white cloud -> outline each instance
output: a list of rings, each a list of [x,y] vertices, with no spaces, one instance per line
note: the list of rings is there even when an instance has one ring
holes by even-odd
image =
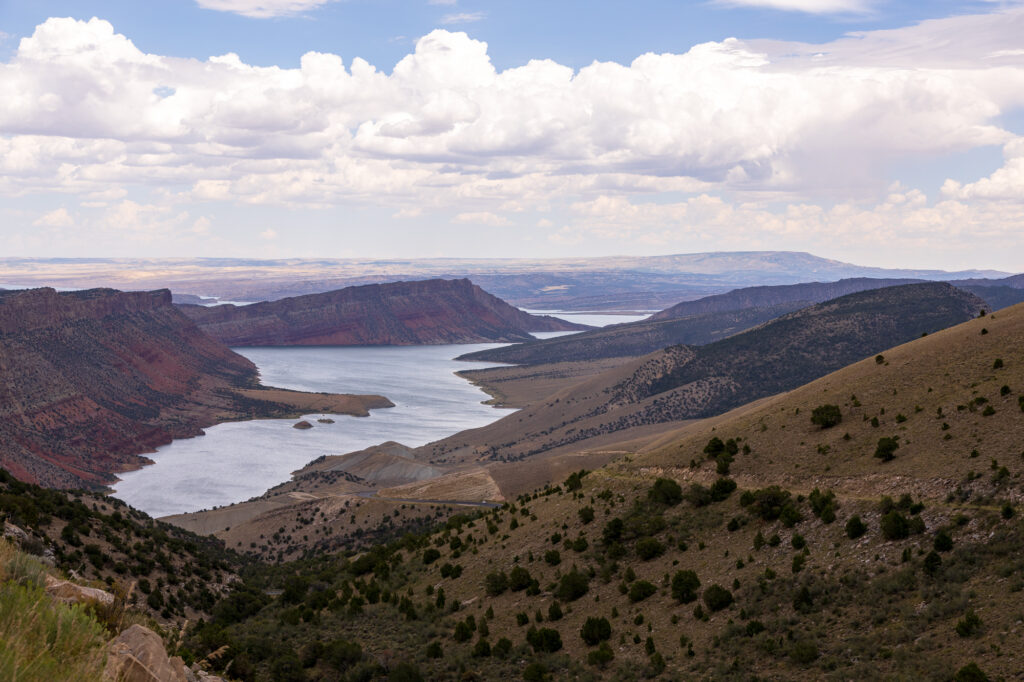
[[[457,4],[457,0],[428,0],[428,5],[434,5],[451,6]]]
[[[260,237],[265,240],[273,240],[277,238],[278,234],[275,230],[269,228],[260,232]]]
[[[963,184],[953,180],[947,180],[942,188],[943,194],[949,197],[962,200],[979,199],[1011,200],[1018,201],[1024,200],[1024,138],[1018,138],[1004,146],[1004,165],[989,176],[972,183]]]
[[[472,23],[477,22],[485,18],[486,14],[483,12],[478,11],[476,12],[468,12],[447,14],[441,18],[440,23],[444,25],[460,24],[465,23]]]
[[[249,66],[233,53],[203,62],[145,54],[104,20],[51,19],[39,26],[0,73],[0,193],[43,191],[86,193],[137,183],[188,190],[198,199],[316,206],[388,196],[395,203],[425,206],[460,205],[514,199],[533,205],[565,193],[734,190],[779,191],[805,196],[863,185],[868,195],[886,180],[879,166],[890,160],[1005,143],[1010,136],[995,124],[1003,111],[1024,105],[1024,65],[983,68],[971,53],[957,63],[931,68],[860,65],[861,56],[841,41],[830,63],[754,50],[737,39],[699,45],[683,54],[643,55],[628,65],[598,62],[577,71],[546,59],[498,72],[489,60],[486,43],[440,29],[420,39],[389,75],[356,58],[347,66],[336,54],[306,53],[296,69]],[[1022,11],[979,20],[972,17],[947,20],[973,22],[971,35],[987,31],[986,54],[1017,39]],[[885,40],[914,45],[921,38],[909,30]]]
[[[39,227],[54,227],[61,228],[70,227],[74,224],[74,220],[66,208],[59,208],[46,213],[35,220],[32,224]]]
[[[462,224],[496,226],[503,226],[510,225],[511,221],[506,218],[490,212],[483,211],[481,212],[466,212],[458,214],[453,218],[452,222]]]
[[[197,4],[202,8],[220,11],[230,12],[253,18],[267,18],[297,14],[321,6],[333,0],[196,0]]]
[[[874,3],[869,0],[716,0],[716,4],[731,6],[742,6],[789,11],[797,11],[818,14],[847,13],[863,13],[870,12]]]
[[[1007,165],[979,182],[947,186],[943,201],[898,214],[913,223],[928,220],[936,236],[956,232],[957,205],[973,216],[984,215],[979,202],[1012,196],[1022,186],[1019,145],[999,123],[1003,114],[1024,108],[1024,58],[1014,56],[1024,30],[1024,10],[1006,10],[990,15],[955,17],[903,29],[858,34],[824,45],[728,40],[695,46],[683,54],[644,54],[629,64],[597,62],[578,70],[545,59],[498,71],[490,61],[486,44],[459,32],[437,30],[421,38],[389,74],[356,57],[347,64],[338,55],[309,52],[297,68],[251,66],[232,53],[200,61],[145,53],[103,20],[48,19],[0,69],[0,195],[65,194],[107,211],[122,231],[149,234],[214,226],[179,209],[190,202],[316,207],[387,202],[398,219],[444,210],[459,224],[508,225],[501,213],[557,210],[559,204],[577,203],[580,219],[604,200],[637,217],[634,235],[640,241],[665,240],[664,228],[643,216],[659,214],[636,197],[656,193],[705,194],[715,200],[687,207],[688,224],[720,224],[722,240],[749,235],[740,222],[719,219],[754,209],[713,197],[720,194],[744,201],[766,197],[799,207],[800,221],[758,208],[753,224],[786,225],[794,234],[815,223],[808,205],[837,203],[868,223],[868,213],[893,217],[888,200],[869,209],[858,208],[889,186],[888,162],[904,164],[987,145],[1007,145]],[[165,192],[164,210],[128,202],[126,188]],[[899,211],[920,200],[900,189]],[[574,223],[560,238],[568,239],[582,228]],[[1011,211],[992,230],[1016,220]],[[599,213],[589,230],[603,224]]]
[[[983,255],[993,243],[1012,254],[1024,251],[1024,203],[966,202],[949,199],[931,203],[922,192],[913,189],[891,193],[874,205],[843,203],[827,208],[811,204],[792,203],[774,211],[754,204],[731,204],[717,197],[702,195],[677,203],[635,203],[623,197],[604,196],[572,205],[573,222],[548,236],[554,243],[573,244],[598,240],[610,243],[641,243],[654,246],[663,252],[721,250],[795,249],[835,255],[845,254],[845,259],[904,267],[907,254],[926,252],[936,261],[963,266],[965,254]]]

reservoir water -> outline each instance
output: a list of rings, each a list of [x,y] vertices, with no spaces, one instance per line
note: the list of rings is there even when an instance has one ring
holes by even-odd
[[[464,430],[484,426],[510,413],[481,403],[489,396],[458,376],[455,371],[493,366],[489,363],[454,361],[455,356],[503,344],[463,344],[459,345],[388,347],[287,347],[235,349],[258,365],[264,385],[307,391],[385,395],[396,407],[372,411],[369,417],[330,416],[336,423],[323,425],[315,420],[328,415],[304,415],[315,427],[304,431],[292,428],[297,419],[230,422],[207,428],[205,436],[175,441],[148,455],[155,464],[121,474],[113,495],[155,517],[221,506],[249,499],[290,478],[290,473],[323,454],[342,454],[392,440],[414,448]],[[625,322],[639,317],[615,316],[615,322]],[[559,333],[535,334],[548,338]]]

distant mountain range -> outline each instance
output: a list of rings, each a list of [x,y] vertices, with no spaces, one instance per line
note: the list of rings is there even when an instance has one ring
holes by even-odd
[[[866,267],[795,252],[724,252],[643,257],[572,258],[557,259],[298,259],[276,260],[234,259],[0,259],[0,284],[81,288],[104,286],[126,289],[168,287],[178,294],[189,294],[229,301],[261,301],[335,290],[352,285],[437,278],[468,278],[491,293],[521,308],[545,310],[659,310],[683,301],[754,285],[775,285],[865,277],[888,279],[961,280],[970,278],[975,285],[1010,274],[986,270],[945,271]],[[1021,287],[1007,280],[1004,286]]]
[[[531,331],[580,331],[589,327],[546,316],[530,315],[489,294],[466,279],[454,280],[436,280],[367,285],[243,306],[223,305],[210,307],[183,305],[179,308],[198,324],[204,332],[226,344],[234,346],[348,345],[402,345],[532,341]]]
[[[853,278],[830,282],[815,282],[790,285],[748,287],[677,304],[641,321],[616,325],[584,333],[475,352],[459,356],[461,360],[500,362],[529,365],[620,357],[636,357],[672,345],[704,345],[727,337],[807,306],[856,292],[914,283],[922,280]],[[985,302],[990,310],[997,310],[1024,301],[1024,289],[1003,285],[1008,280],[983,280],[967,286],[955,281],[957,288],[976,295]],[[1021,284],[1024,278],[1016,278]]]

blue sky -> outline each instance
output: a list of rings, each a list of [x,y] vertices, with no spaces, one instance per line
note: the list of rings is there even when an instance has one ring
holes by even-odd
[[[253,18],[233,12],[206,9],[194,0],[110,0],[103,2],[83,0],[4,0],[0,5],[0,28],[11,37],[4,44],[8,55],[16,46],[16,39],[29,34],[48,17],[105,18],[147,53],[204,59],[212,55],[235,52],[252,65],[298,66],[299,57],[307,51],[333,52],[349,59],[358,55],[382,69],[389,69],[410,51],[416,39],[439,26],[466,30],[475,38],[488,42],[492,61],[498,69],[521,65],[532,59],[549,58],[577,69],[595,60],[627,63],[644,52],[683,52],[698,43],[732,37],[827,42],[852,31],[899,27],[927,19],[991,9],[993,3],[944,0],[867,3],[870,11],[807,12],[707,1],[637,0],[628,3],[575,0],[463,0],[450,4],[432,4],[427,0],[340,0],[307,10],[266,18]]]
[[[1019,270],[1024,252],[1024,3],[991,1],[757,0],[610,3],[456,0],[1,0],[0,10],[0,137],[0,234],[9,256],[340,256],[393,257],[647,254],[753,248],[799,250],[866,264]]]

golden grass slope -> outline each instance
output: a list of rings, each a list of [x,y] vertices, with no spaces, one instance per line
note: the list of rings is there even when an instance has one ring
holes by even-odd
[[[990,491],[1002,467],[1008,467],[1012,480],[1003,480],[1006,496],[1020,501],[1018,481],[1024,464],[1024,413],[1019,402],[1024,394],[1024,304],[925,337],[883,352],[883,362],[868,358],[795,390],[686,427],[657,441],[635,464],[689,470],[690,460],[703,461],[702,449],[711,437],[740,438],[753,450],[749,456],[738,455],[730,469],[741,486],[773,483],[808,490],[814,487],[833,488],[840,494],[859,496],[908,492],[935,500],[958,490]],[[811,423],[812,410],[826,403],[840,406],[843,422],[825,430]],[[891,462],[883,462],[873,456],[881,437],[898,437],[899,448]],[[712,475],[704,466],[702,476]]]

